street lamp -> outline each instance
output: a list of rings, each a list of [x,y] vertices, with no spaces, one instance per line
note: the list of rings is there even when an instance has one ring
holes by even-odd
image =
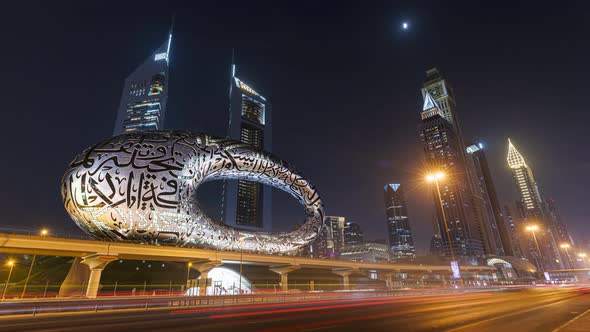
[[[240,237],[239,239],[240,247],[240,259],[239,278],[239,294],[241,294],[242,286],[242,277],[243,253],[243,243],[245,239],[244,237]]]
[[[188,292],[189,286],[189,278],[190,270],[192,266],[192,264],[193,263],[189,262],[187,264],[187,269],[186,282],[186,286]]]
[[[23,288],[21,295],[21,298],[24,298],[26,291],[30,278],[32,271],[36,258],[36,254],[34,254],[29,269]],[[40,236],[47,236],[49,233],[48,229],[44,228],[40,230]]]
[[[452,262],[456,262],[453,245],[451,233],[447,221],[446,214],[443,203],[442,196],[440,190],[439,181],[446,177],[445,172],[439,171],[435,173],[427,174],[425,178],[427,182],[434,182],[435,184],[438,199],[445,229],[445,233],[449,244],[449,248],[451,256]],[[453,270],[453,276],[454,274],[454,269],[453,264],[459,265],[456,263],[451,263],[451,267]],[[463,284],[463,281],[460,277],[460,283]]]
[[[536,246],[538,252],[538,256],[539,266],[540,268],[542,265],[542,255],[536,236],[535,231],[536,231],[540,228],[536,225],[528,225],[527,227],[526,225],[526,230],[531,232]]]
[[[572,263],[571,265],[571,260],[568,249],[571,247],[569,243],[564,243],[559,246],[566,252],[567,261],[569,268],[573,268]]]
[[[453,262],[455,259],[454,251],[451,237],[450,230],[448,226],[447,221],[445,210],[443,205],[442,196],[440,192],[439,180],[445,179],[445,174],[442,172],[438,172],[429,174],[425,177],[427,182],[434,182],[436,187],[437,195],[441,211],[445,228],[445,232],[449,245],[451,255]]]
[[[15,261],[11,259],[9,259],[6,263],[6,265],[10,267],[9,273],[6,281],[4,289],[2,295],[2,301],[4,301],[7,289],[13,269],[14,265],[15,265]]]

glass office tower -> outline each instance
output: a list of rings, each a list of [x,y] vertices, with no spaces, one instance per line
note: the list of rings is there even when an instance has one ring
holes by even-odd
[[[131,132],[147,130],[156,130],[163,129],[164,118],[166,110],[166,105],[168,94],[168,89],[170,53],[170,49],[172,37],[172,30],[170,30],[167,40],[130,75],[126,78],[118,111],[115,124],[114,135]]]
[[[235,65],[232,65],[231,72],[230,90],[229,94],[230,98],[229,137],[268,152],[272,151],[271,105],[267,99],[241,80],[236,76]],[[270,187],[258,183],[245,180],[226,181],[224,185],[224,193],[222,213],[224,222],[232,227],[256,231],[272,231],[272,225],[272,192]]]
[[[403,188],[400,184],[387,184],[384,188],[384,198],[389,240],[389,248],[392,258],[396,259],[405,258],[415,258],[415,249],[407,211]]]

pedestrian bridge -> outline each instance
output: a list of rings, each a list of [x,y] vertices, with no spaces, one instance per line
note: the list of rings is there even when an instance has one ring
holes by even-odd
[[[89,297],[96,297],[100,281],[101,273],[108,263],[118,259],[168,261],[191,263],[191,267],[199,271],[203,280],[207,279],[207,273],[213,268],[224,263],[237,263],[266,265],[274,272],[281,276],[281,282],[285,291],[287,285],[289,272],[302,268],[317,268],[330,269],[336,274],[341,276],[344,288],[348,288],[348,278],[351,273],[362,271],[375,271],[391,285],[391,279],[393,275],[402,272],[421,272],[430,273],[436,271],[448,274],[452,269],[447,265],[423,265],[392,263],[372,263],[338,260],[318,259],[302,257],[233,252],[181,247],[140,244],[120,242],[111,242],[92,240],[84,240],[41,236],[0,233],[0,253],[31,254],[54,256],[80,257],[83,264],[87,264],[91,271],[86,294]],[[494,272],[496,267],[486,266],[461,266],[461,271]]]

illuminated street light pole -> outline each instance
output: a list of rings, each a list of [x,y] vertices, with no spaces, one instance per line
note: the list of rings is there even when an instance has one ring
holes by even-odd
[[[186,284],[186,288],[187,292],[189,288],[189,280],[190,270],[192,266],[192,263],[190,262],[187,263],[187,267]]]
[[[450,231],[449,227],[448,227],[446,215],[442,199],[442,196],[440,192],[439,180],[443,179],[445,177],[445,173],[439,172],[434,174],[430,174],[425,177],[428,182],[434,182],[436,189],[443,219],[443,222],[445,227],[445,231],[450,248],[450,253],[453,261],[455,259],[454,250],[453,248]]]
[[[540,228],[536,225],[528,225],[527,227],[526,225],[526,230],[531,232],[535,243],[538,254],[539,265],[542,267],[544,265],[542,262],[542,253],[539,246],[536,236],[535,231],[536,231]]]
[[[239,240],[240,246],[240,259],[239,278],[239,294],[241,294],[242,286],[242,275],[243,267],[242,269],[243,261],[243,245],[244,239],[242,236]]]
[[[446,235],[449,245],[450,252],[452,261],[456,262],[454,251],[450,229],[448,226],[448,224],[444,207],[442,197],[440,190],[439,181],[445,177],[445,174],[442,172],[438,172],[436,173],[427,175],[425,179],[429,182],[434,182],[436,189],[439,203],[443,220]],[[463,279],[459,277],[459,282],[463,285]]]
[[[571,265],[571,260],[568,249],[570,248],[570,244],[568,243],[564,243],[559,246],[565,251],[569,268],[573,268],[572,263]]]
[[[24,298],[26,291],[30,278],[32,271],[36,258],[36,254],[34,254],[29,269],[23,288],[21,295],[21,298]],[[40,236],[47,236],[49,233],[49,231],[45,228],[40,231]]]
[[[10,280],[10,279],[15,263],[13,260],[8,260],[6,264],[6,265],[10,267],[9,273],[6,281],[2,296],[2,301],[4,301],[7,289],[8,284]]]

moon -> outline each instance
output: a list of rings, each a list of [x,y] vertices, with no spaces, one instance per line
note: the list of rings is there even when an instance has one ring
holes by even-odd
[[[409,23],[405,21],[403,21],[401,26],[403,30],[408,30],[409,28]]]

